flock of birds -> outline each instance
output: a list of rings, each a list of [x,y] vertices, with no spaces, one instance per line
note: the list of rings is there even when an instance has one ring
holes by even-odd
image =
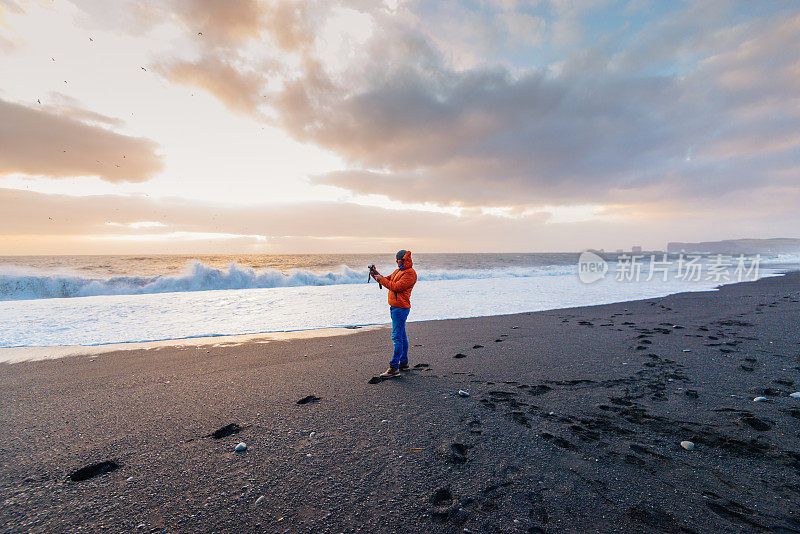
[[[143,66],[139,66],[141,70],[147,72],[147,68]],[[94,39],[92,37],[88,37],[89,42],[94,42]],[[37,98],[37,103],[41,105],[42,103],[40,98]],[[53,57],[51,57],[51,62],[56,62],[56,59]],[[95,161],[101,165],[103,164],[99,159]],[[115,164],[115,168],[120,168],[120,164]],[[202,36],[203,34],[202,32],[198,32],[198,36]],[[68,84],[68,80],[64,80],[64,84]],[[68,151],[64,149],[61,153],[65,153]],[[127,158],[123,154],[123,159]],[[194,96],[193,92],[190,96]]]
[[[139,66],[141,70],[147,72],[147,68],[143,66]],[[89,42],[94,42],[94,40],[92,37],[88,37]],[[37,98],[37,103],[41,105],[41,102],[40,98]],[[199,36],[203,36],[203,32],[198,32],[197,35]],[[50,58],[52,62],[56,62],[55,58],[53,57]],[[64,84],[68,84],[67,80],[64,80]],[[191,96],[195,96],[193,92]]]

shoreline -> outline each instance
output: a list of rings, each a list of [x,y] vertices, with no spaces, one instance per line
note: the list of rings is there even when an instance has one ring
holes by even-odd
[[[116,352],[143,350],[160,350],[165,348],[192,347],[228,347],[239,346],[245,343],[263,343],[320,337],[331,337],[352,334],[362,329],[366,331],[387,326],[383,324],[376,325],[360,325],[349,327],[340,327],[230,335],[187,337],[187,338],[89,345],[0,347],[0,364],[6,363],[11,364],[76,356],[93,356]]]
[[[0,365],[0,490],[5,495],[0,520],[9,532],[141,531],[150,532],[465,532],[739,532],[800,530],[800,430],[800,400],[789,395],[800,389],[800,347],[795,330],[800,318],[800,271],[705,291],[611,304],[506,315],[409,323],[411,372],[393,380],[369,383],[386,366],[391,349],[387,328],[357,329],[346,335],[230,345],[174,346]],[[239,441],[248,445],[244,453],[233,450]]]
[[[0,347],[0,364],[7,363],[11,364],[24,362],[75,356],[98,355],[113,352],[136,350],[159,350],[170,347],[240,345],[244,343],[255,342],[284,341],[294,339],[305,339],[311,337],[326,337],[351,334],[361,329],[373,330],[391,326],[391,322],[348,326],[260,332],[247,334],[225,334],[209,336],[205,335],[155,340],[112,343],[103,343],[91,345],[67,345]],[[410,320],[409,324],[448,320],[472,319],[486,317],[511,317],[524,314],[587,308],[617,304],[633,303],[688,293],[703,293],[709,291],[719,291],[722,287],[755,282],[759,280],[726,283],[709,290],[671,293],[662,297],[649,297],[612,303],[518,312],[509,314],[482,315],[449,319],[440,319],[416,321]],[[781,277],[794,273],[800,272],[800,269],[787,269],[782,272],[765,276],[759,279]]]

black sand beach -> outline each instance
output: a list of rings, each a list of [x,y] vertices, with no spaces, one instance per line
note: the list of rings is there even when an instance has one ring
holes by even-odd
[[[353,335],[223,347],[176,347],[0,365],[0,519],[3,532],[720,532],[800,532],[800,400],[788,395],[800,389],[800,272],[726,287],[714,292],[688,293],[629,303],[483,318],[410,323],[412,373],[373,385],[367,382],[386,367],[390,348],[388,328]],[[105,461],[97,473],[77,469]],[[212,433],[228,425],[230,434],[216,439]],[[681,448],[681,441],[694,442],[694,451]],[[248,444],[245,452],[233,451],[239,441]],[[298,405],[309,394],[319,399]]]

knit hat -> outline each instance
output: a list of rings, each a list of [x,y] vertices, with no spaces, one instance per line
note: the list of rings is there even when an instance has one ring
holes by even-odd
[[[406,250],[399,250],[396,255],[396,259],[399,260],[403,259],[403,258],[407,252]]]

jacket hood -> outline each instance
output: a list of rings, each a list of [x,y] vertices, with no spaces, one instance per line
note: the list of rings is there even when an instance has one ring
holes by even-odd
[[[403,257],[403,269],[410,268],[413,266],[413,262],[411,256],[411,251],[406,251],[405,255]]]

